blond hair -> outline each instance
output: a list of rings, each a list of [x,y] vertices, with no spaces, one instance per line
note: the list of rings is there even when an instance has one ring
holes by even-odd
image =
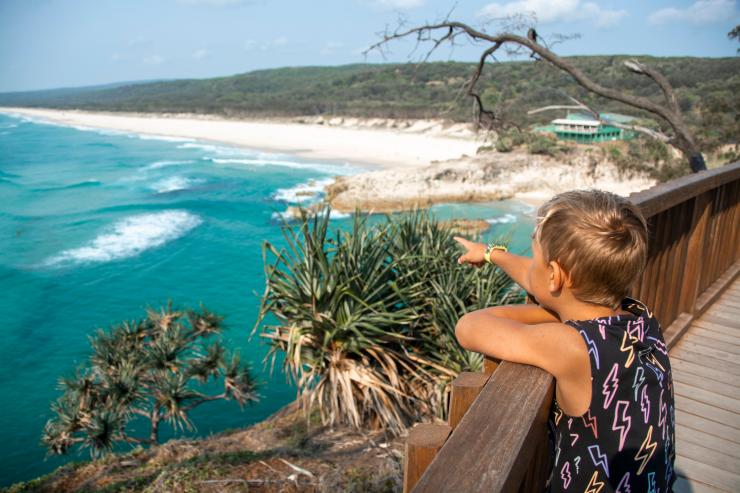
[[[533,236],[540,246],[546,263],[555,260],[570,276],[574,296],[579,300],[618,309],[623,298],[628,295],[632,286],[644,269],[647,259],[647,241],[648,235],[646,221],[639,209],[627,199],[613,193],[594,189],[582,189],[561,193],[553,197],[539,208],[537,222]]]

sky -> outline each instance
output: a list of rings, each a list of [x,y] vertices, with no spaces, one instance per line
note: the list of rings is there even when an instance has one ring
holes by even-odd
[[[418,60],[429,44],[422,44],[415,52],[412,40],[392,42],[384,59],[377,50],[366,56],[361,52],[379,39],[381,31],[396,29],[400,20],[410,27],[448,18],[487,28],[492,33],[504,28],[501,19],[520,13],[548,41],[556,40],[554,35],[579,35],[553,47],[561,55],[623,54],[666,56],[736,57],[738,42],[727,38],[727,33],[740,22],[740,12],[736,0],[603,0],[596,2],[580,0],[488,0],[208,0],[0,0],[0,92],[94,85],[125,81],[226,76],[261,69],[291,66],[324,66],[354,63],[406,62]],[[443,46],[429,60],[477,61],[482,46],[463,44],[453,49]]]

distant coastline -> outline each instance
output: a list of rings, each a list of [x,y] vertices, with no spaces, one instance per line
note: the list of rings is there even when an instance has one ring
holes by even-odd
[[[363,126],[356,118],[357,126],[348,121],[338,125],[319,119],[304,118],[257,120],[236,120],[223,117],[186,114],[146,113],[123,113],[7,107],[0,107],[0,113],[13,114],[64,125],[131,132],[143,134],[210,141],[261,150],[286,153],[313,160],[341,161],[372,169],[417,167],[428,165],[431,161],[457,158],[464,154],[473,155],[481,144],[472,132],[460,132],[458,127],[466,127],[459,124],[451,131],[438,130],[433,120],[419,127],[402,130],[378,126]]]
[[[625,176],[609,161],[598,162],[584,153],[569,156],[566,160],[520,152],[477,154],[485,142],[469,125],[435,120],[398,120],[308,117],[262,120],[238,120],[215,116],[156,113],[121,113],[6,107],[0,107],[0,112],[75,127],[113,130],[170,138],[183,138],[217,142],[259,150],[288,153],[302,158],[355,165],[367,171],[349,176],[339,176],[321,183],[328,201],[338,213],[348,213],[357,208],[365,212],[392,212],[447,202],[480,202],[515,199],[537,207],[553,195],[567,189],[596,187],[626,196],[654,185],[656,180],[644,174]]]

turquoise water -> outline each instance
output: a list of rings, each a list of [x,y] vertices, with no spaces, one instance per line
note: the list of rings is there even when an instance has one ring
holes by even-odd
[[[71,372],[88,354],[87,335],[97,328],[142,316],[147,306],[157,307],[170,299],[182,307],[202,304],[225,317],[227,345],[250,361],[261,383],[261,402],[241,410],[232,402],[213,402],[194,410],[193,418],[200,436],[258,422],[295,398],[295,390],[278,370],[272,376],[262,363],[267,347],[257,338],[249,339],[264,286],[261,245],[263,239],[280,246],[284,244],[277,216],[290,204],[307,197],[295,192],[320,189],[321,183],[336,174],[353,174],[362,169],[345,163],[316,162],[202,142],[66,127],[0,114],[0,318],[0,379],[3,416],[0,433],[6,443],[0,449],[0,486],[36,477],[70,460],[86,460],[87,453],[45,459],[45,452],[39,442],[44,423],[51,417],[49,403],[58,396],[57,377]],[[517,201],[470,205],[446,204],[432,207],[439,218],[462,217],[487,219],[493,224],[489,236],[514,231],[513,251],[527,250],[532,224],[531,207]],[[350,226],[346,217],[338,214],[333,224]]]

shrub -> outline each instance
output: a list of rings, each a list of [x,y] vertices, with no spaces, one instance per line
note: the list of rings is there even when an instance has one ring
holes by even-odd
[[[439,225],[429,211],[418,210],[393,217],[386,213],[385,221],[370,227],[357,210],[353,216],[351,231],[337,231],[331,236],[328,229],[330,208],[326,207],[310,219],[303,209],[296,229],[285,223],[281,226],[288,248],[279,251],[268,242],[264,243],[266,287],[253,333],[257,330],[267,314],[272,313],[280,322],[276,325],[263,325],[261,335],[270,341],[272,359],[284,352],[283,365],[297,384],[304,411],[316,403],[323,423],[343,423],[355,427],[383,428],[398,433],[412,422],[431,415],[444,415],[450,380],[460,371],[481,369],[482,356],[462,349],[455,339],[454,328],[460,316],[470,310],[521,300],[521,294],[511,289],[514,283],[499,269],[473,269],[453,261],[461,254],[451,231]],[[267,262],[268,252],[275,258]]]
[[[530,154],[536,154],[552,156],[556,155],[558,150],[557,141],[553,138],[541,135],[533,135],[527,146]]]
[[[497,152],[507,153],[512,151],[514,147],[511,140],[503,137],[499,137],[495,144],[495,148]]]
[[[255,383],[247,367],[241,366],[238,355],[229,356],[219,340],[207,345],[206,340],[220,333],[222,318],[206,310],[174,310],[171,303],[159,311],[149,310],[146,317],[140,321],[124,322],[107,331],[99,330],[90,339],[92,350],[88,365],[79,368],[74,376],[60,379],[60,385],[65,393],[51,405],[56,417],[46,422],[42,442],[53,454],[63,454],[76,444],[88,449],[93,457],[110,451],[117,442],[137,443],[151,445],[158,443],[159,424],[164,420],[176,429],[193,428],[187,413],[203,403],[219,399],[234,400],[241,405],[257,399]],[[219,394],[205,394],[191,385],[194,380],[203,384],[222,377],[223,389]],[[131,435],[131,430],[142,429],[133,423],[135,416],[149,421],[149,435],[140,439]]]

